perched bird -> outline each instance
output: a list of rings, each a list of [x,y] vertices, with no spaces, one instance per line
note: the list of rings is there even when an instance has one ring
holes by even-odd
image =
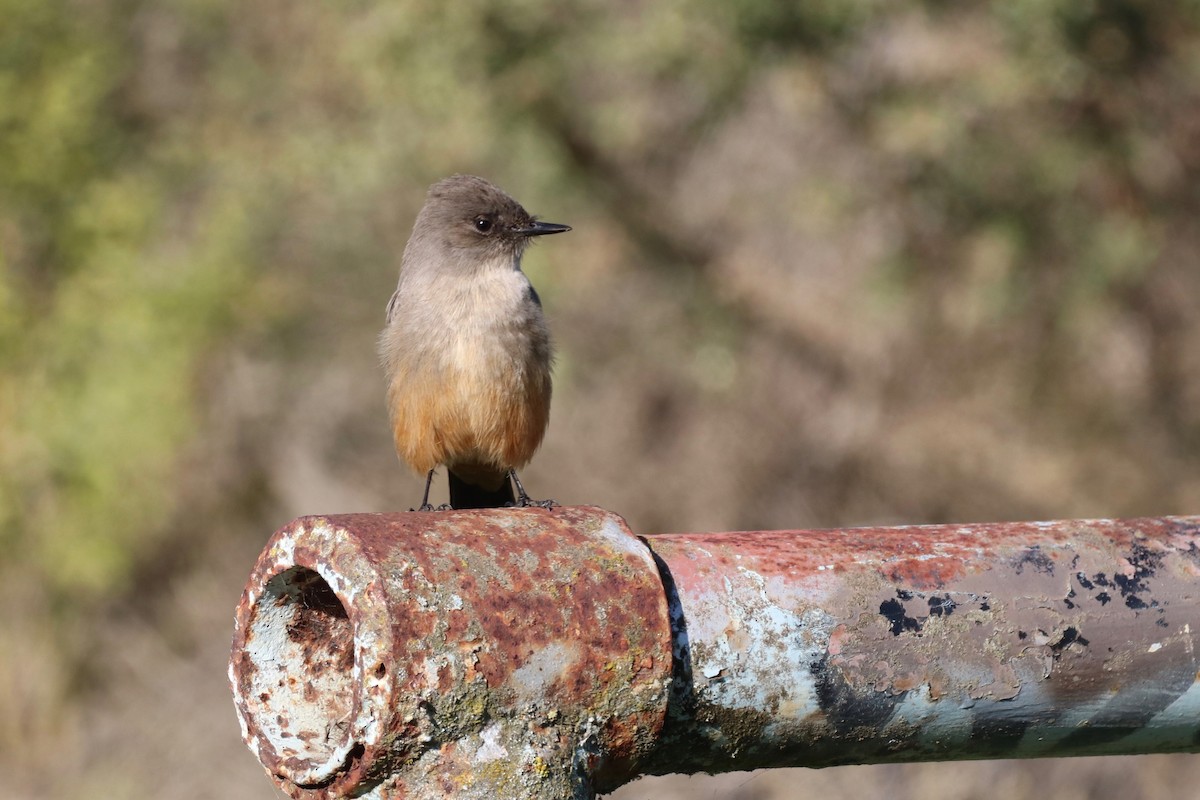
[[[427,480],[421,510],[431,510],[428,498],[435,467],[447,466],[451,508],[479,508],[533,504],[514,471],[528,463],[542,441],[548,423],[551,395],[551,340],[538,295],[521,268],[521,258],[533,237],[569,231],[569,226],[539,221],[504,191],[478,176],[453,175],[431,186],[402,257],[397,287],[387,306],[386,325],[378,340],[387,382],[387,399],[395,446],[399,457]]]

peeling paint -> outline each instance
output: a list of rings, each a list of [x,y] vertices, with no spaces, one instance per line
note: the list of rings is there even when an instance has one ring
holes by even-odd
[[[1166,714],[1165,708],[1194,703],[1197,666],[1189,621],[1200,617],[1195,601],[1200,559],[1197,518],[1106,520],[655,536],[647,539],[676,592],[681,613],[672,623],[687,630],[689,683],[676,689],[664,743],[647,769],[656,773],[912,760],[1186,750],[1200,748],[1200,718]]]
[[[633,537],[618,517],[592,507],[303,517],[278,532],[266,546],[239,606],[229,672],[243,737],[278,786],[293,798],[586,800],[641,773],[744,770],[765,767],[1200,750],[1200,689],[1192,621],[1199,620],[1200,518],[1074,521]]]

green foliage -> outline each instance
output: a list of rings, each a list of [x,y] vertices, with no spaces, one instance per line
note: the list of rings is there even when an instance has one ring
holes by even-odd
[[[5,435],[0,455],[0,523],[5,551],[19,556],[12,565],[35,569],[49,585],[83,598],[117,589],[149,541],[159,536],[178,489],[174,468],[179,447],[190,438],[196,400],[195,372],[200,358],[224,329],[231,297],[245,284],[243,218],[202,200],[193,211],[206,225],[220,225],[220,234],[211,243],[179,235],[180,195],[195,174],[167,151],[129,102],[138,62],[125,51],[124,4],[78,9],[74,3],[13,3],[3,10],[6,22],[0,37],[0,247],[2,251],[0,349],[0,417]]]

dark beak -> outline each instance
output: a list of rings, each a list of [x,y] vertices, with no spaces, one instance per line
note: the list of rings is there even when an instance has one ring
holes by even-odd
[[[560,233],[570,231],[571,227],[567,225],[540,221],[531,221],[526,227],[515,229],[514,233],[527,236],[536,236]]]

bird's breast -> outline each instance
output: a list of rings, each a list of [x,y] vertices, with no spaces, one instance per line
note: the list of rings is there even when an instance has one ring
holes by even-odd
[[[419,470],[425,464],[470,460],[507,466],[522,465],[539,445],[549,416],[551,345],[544,318],[526,277],[517,270],[507,270],[450,286],[423,298],[412,294],[402,297],[403,305],[385,332],[382,343],[390,378],[389,401],[398,451]]]
[[[443,366],[459,373],[465,378],[494,380],[496,373],[520,369],[528,362],[549,357],[543,352],[548,337],[540,306],[534,301],[529,282],[521,272],[513,270],[484,276],[459,286],[443,304],[444,316],[440,323],[441,341],[437,343]]]

